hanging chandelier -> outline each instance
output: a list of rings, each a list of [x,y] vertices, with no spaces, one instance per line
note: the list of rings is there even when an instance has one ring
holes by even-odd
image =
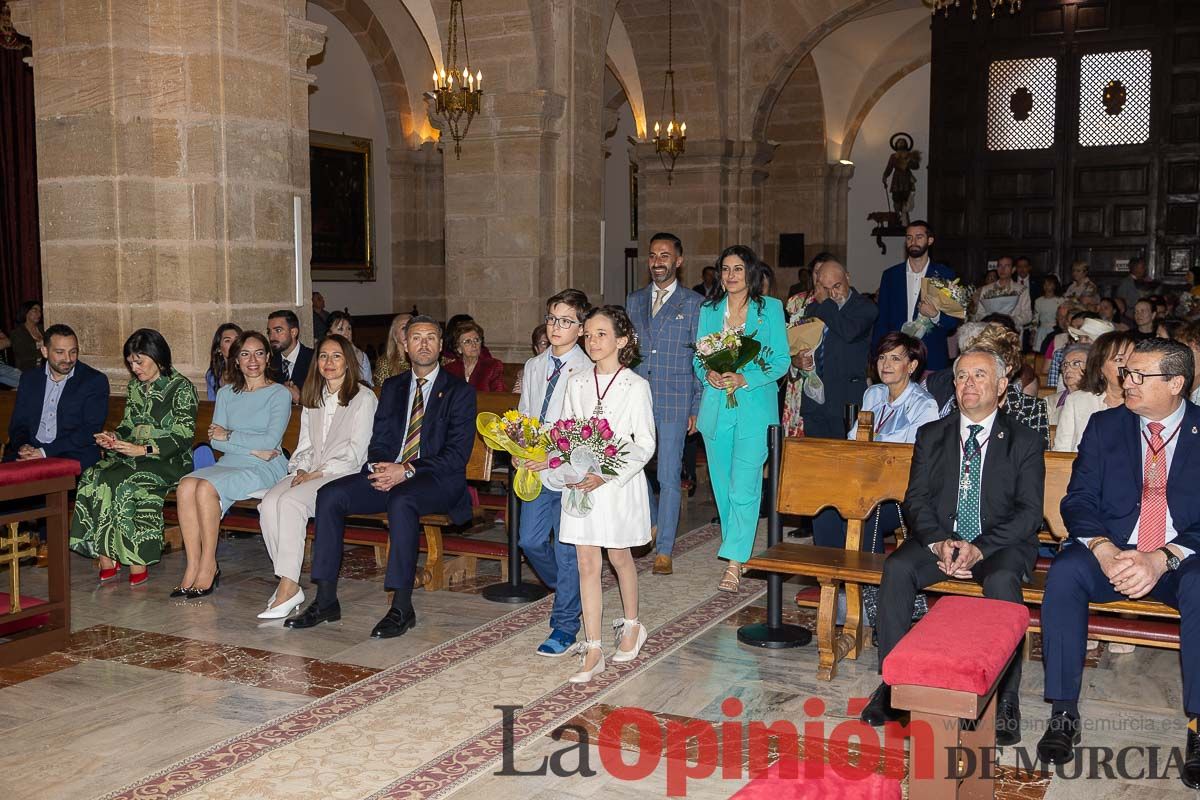
[[[655,148],[667,173],[668,183],[672,183],[675,160],[684,153],[686,145],[686,124],[679,121],[676,115],[676,107],[672,49],[673,41],[673,10],[671,0],[668,1],[668,63],[664,78],[661,116],[666,118],[666,106],[668,95],[670,100],[670,114],[664,131],[658,120],[654,125]]]
[[[1010,14],[1021,10],[1022,0],[984,0],[990,4],[992,19],[996,16],[997,10],[1006,5]],[[927,5],[931,6],[933,15],[940,11],[948,17],[951,7],[959,7],[961,0],[925,0]],[[971,0],[972,14],[972,19],[977,19],[978,4],[980,0]]]
[[[435,108],[437,114],[444,118],[455,145],[456,160],[461,154],[461,141],[467,135],[473,116],[480,111],[482,94],[481,85],[482,77],[481,70],[471,74],[465,19],[463,12],[463,0],[451,0],[447,52],[444,64],[449,66],[433,74]],[[464,63],[461,69],[458,60],[458,35],[461,26]]]

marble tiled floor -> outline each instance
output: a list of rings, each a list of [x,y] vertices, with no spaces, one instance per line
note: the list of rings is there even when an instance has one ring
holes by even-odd
[[[0,770],[0,798],[65,800],[98,797],[305,706],[312,701],[501,618],[514,607],[490,603],[477,594],[483,578],[456,591],[416,594],[419,627],[397,640],[374,642],[366,635],[387,605],[380,578],[366,551],[355,553],[340,588],[344,620],[309,631],[290,631],[255,618],[274,584],[260,539],[226,539],[221,544],[222,585],[210,599],[189,603],[165,597],[183,567],[180,553],[167,555],[147,586],[132,590],[121,581],[98,588],[89,562],[73,558],[73,640],[68,650],[0,671],[0,729],[5,731],[5,763],[20,766]],[[567,721],[592,731],[616,707],[642,707],[665,721],[728,721],[721,701],[734,696],[743,704],[740,720],[805,722],[805,700],[816,697],[824,701],[826,730],[846,720],[848,699],[866,696],[876,683],[874,651],[844,665],[833,683],[816,681],[816,648],[767,652],[737,644],[735,626],[762,618],[761,599],[754,606],[736,611],[596,699],[598,703]],[[1178,652],[1141,649],[1127,656],[1101,652],[1086,673],[1084,714],[1096,723],[1085,745],[1181,747],[1183,737]],[[455,798],[557,798],[666,796],[666,758],[644,780],[627,783],[605,772],[594,737],[587,748],[593,777],[483,774],[449,794]],[[1091,800],[1196,797],[1173,777],[1163,780],[1073,780],[1060,776],[1041,781],[1009,770],[1002,797]],[[1022,690],[1026,746],[1032,748],[1045,714],[1040,663],[1027,663]],[[560,741],[545,735],[517,751],[515,764],[526,771],[575,742],[568,733]],[[687,782],[688,797],[726,798],[746,784],[746,778],[726,779],[717,773]],[[684,530],[707,523],[714,510],[698,497],[690,502]],[[315,774],[310,791],[295,796],[318,798],[342,796],[328,779]],[[496,665],[504,671],[549,669],[544,660],[531,657],[527,662]],[[438,719],[427,719],[404,735],[436,736]],[[812,625],[811,611],[789,612],[790,621]],[[246,798],[265,796],[248,784],[237,795]],[[1002,762],[1014,766],[1014,753],[1005,752]],[[36,594],[36,573],[26,572]],[[674,581],[646,575],[644,581]]]

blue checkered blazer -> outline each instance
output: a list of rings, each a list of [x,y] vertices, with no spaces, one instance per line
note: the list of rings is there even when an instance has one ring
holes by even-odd
[[[702,296],[678,283],[675,289],[657,316],[651,316],[654,293],[651,285],[630,293],[626,300],[626,309],[637,333],[642,360],[635,371],[650,382],[656,423],[687,422],[687,418],[698,414],[702,387],[693,370],[694,346],[696,340]]]

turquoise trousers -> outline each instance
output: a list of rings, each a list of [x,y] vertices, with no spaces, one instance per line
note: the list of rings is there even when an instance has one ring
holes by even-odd
[[[707,456],[710,479],[720,517],[722,544],[718,556],[741,563],[746,562],[752,554],[759,516],[763,483],[763,468],[768,455],[768,446],[765,426],[743,424],[740,432],[735,424],[735,415],[722,415],[729,420],[719,422],[712,436],[705,435],[705,451]]]

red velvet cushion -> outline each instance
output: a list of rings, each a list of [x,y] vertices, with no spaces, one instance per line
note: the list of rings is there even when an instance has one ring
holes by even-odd
[[[57,458],[43,458],[0,464],[0,486],[12,485],[65,476],[77,476],[82,472],[79,462],[73,459]]]
[[[997,680],[1013,652],[1023,639],[1029,623],[1029,612],[1025,605],[989,599],[968,597],[944,597],[902,639],[883,662],[883,680],[890,685],[913,685],[956,690],[985,696]]]
[[[843,800],[901,800],[901,785],[899,779],[872,772],[864,775],[848,772],[846,777],[840,776],[830,764],[824,764],[820,777],[809,778],[805,776],[805,764],[802,762],[791,767],[789,775],[794,774],[799,777],[780,777],[780,762],[773,765],[764,776],[753,780],[732,796],[731,800],[829,800],[834,797]]]

